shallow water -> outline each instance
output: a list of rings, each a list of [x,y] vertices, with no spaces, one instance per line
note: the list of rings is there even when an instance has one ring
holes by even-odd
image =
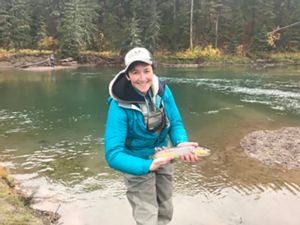
[[[175,163],[174,185],[175,195],[175,212],[172,224],[228,224],[245,224],[249,225],[272,224],[298,225],[300,209],[300,170],[288,170],[278,167],[268,167],[257,161],[246,156],[239,144],[242,137],[254,130],[267,129],[275,129],[288,126],[300,126],[300,67],[281,68],[258,71],[245,68],[161,69],[157,72],[171,87],[191,140],[197,141],[212,150],[211,156],[194,165]],[[3,164],[9,167],[24,187],[28,187],[34,193],[35,207],[53,210],[59,209],[64,224],[86,224],[90,225],[101,224],[109,225],[118,224],[133,224],[129,206],[124,196],[125,190],[121,175],[107,167],[104,159],[103,138],[106,114],[107,85],[116,69],[103,68],[48,72],[0,71],[0,158]]]

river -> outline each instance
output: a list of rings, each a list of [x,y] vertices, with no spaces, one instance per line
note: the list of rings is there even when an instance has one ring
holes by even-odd
[[[265,129],[278,129],[282,127],[300,126],[300,67],[286,67],[258,70],[242,67],[220,68],[161,68],[155,71],[162,79],[166,80],[172,90],[191,140],[211,149],[212,155],[196,164],[175,163],[174,184],[174,199],[175,213],[171,225],[234,225],[238,224],[253,225],[271,224],[276,225],[299,225],[300,205],[300,169],[289,170],[279,167],[270,167],[248,157],[240,147],[240,140],[247,134],[253,131]],[[110,169],[105,162],[103,140],[107,107],[106,101],[108,96],[107,85],[118,69],[108,68],[82,68],[82,69],[46,72],[12,71],[0,71],[0,163],[9,168],[17,180],[21,182],[23,188],[31,190],[33,197],[33,207],[41,209],[57,210],[61,215],[60,223],[67,225],[105,225],[134,224],[126,198],[122,175]]]

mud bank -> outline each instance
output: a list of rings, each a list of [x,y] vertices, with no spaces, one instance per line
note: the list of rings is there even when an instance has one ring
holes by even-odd
[[[278,130],[262,130],[253,132],[249,134],[242,139],[240,143],[242,147],[245,151],[247,155],[260,161],[267,165],[272,166],[281,166],[287,169],[293,169],[300,168],[300,127],[286,127]]]

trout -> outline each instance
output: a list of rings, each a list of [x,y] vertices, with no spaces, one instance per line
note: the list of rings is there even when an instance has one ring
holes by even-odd
[[[161,158],[174,157],[176,160],[176,158],[180,158],[181,155],[191,152],[200,157],[210,156],[210,150],[204,147],[198,146],[199,147],[189,146],[184,146],[182,147],[177,147],[167,148],[167,149],[156,152],[153,156],[153,159]]]

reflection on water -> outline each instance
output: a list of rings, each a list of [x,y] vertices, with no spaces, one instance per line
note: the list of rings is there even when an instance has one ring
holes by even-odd
[[[173,70],[164,69],[160,72],[172,88],[191,140],[196,140],[212,150],[212,155],[200,163],[191,165],[179,162],[175,163],[174,183],[175,197],[175,214],[174,225],[179,225],[185,216],[181,212],[192,213],[188,224],[200,224],[205,221],[209,224],[275,224],[285,224],[296,225],[300,206],[300,171],[268,167],[253,159],[248,158],[240,147],[239,142],[243,136],[252,131],[262,129],[275,129],[285,126],[300,126],[300,74],[293,70],[289,73],[286,69],[282,71],[264,72],[260,74],[246,70],[179,69]],[[116,71],[112,69],[83,69],[79,70],[55,72],[56,73],[0,72],[0,161],[11,169],[17,179],[34,194],[35,206],[55,210],[62,203],[61,211],[63,224],[95,224],[99,221],[105,221],[107,225],[118,224],[122,220],[126,225],[132,223],[128,206],[124,196],[125,192],[122,175],[108,168],[104,159],[103,133],[107,107],[106,103],[108,82]],[[120,218],[108,218],[109,213],[116,213],[116,205],[127,212],[124,221]],[[271,206],[275,212],[281,212],[267,219],[263,219]],[[285,207],[275,206],[274,200],[283,205],[287,203],[290,207],[289,212]],[[107,208],[102,214],[97,212],[102,208]],[[197,211],[206,212],[201,216],[197,215]],[[78,217],[76,221],[73,216],[75,211]]]

